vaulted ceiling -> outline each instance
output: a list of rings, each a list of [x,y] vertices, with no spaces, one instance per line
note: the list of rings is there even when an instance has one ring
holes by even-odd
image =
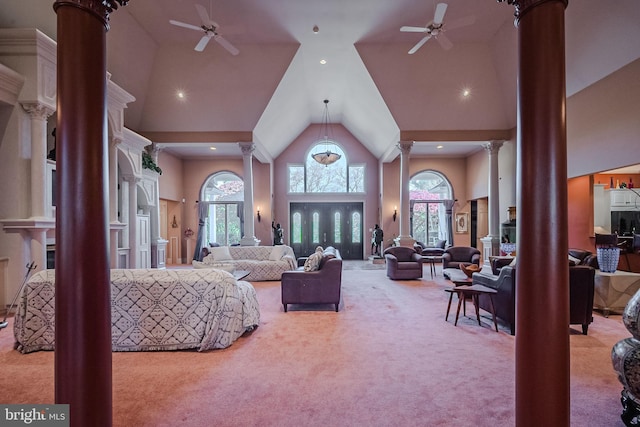
[[[453,46],[445,50],[443,40],[430,39],[413,55],[407,53],[424,35],[399,31],[402,25],[424,27],[434,19],[436,0],[326,0],[311,2],[296,0],[133,0],[111,15],[111,27],[107,35],[108,67],[112,80],[137,98],[124,113],[126,126],[161,143],[173,154],[188,157],[238,155],[237,138],[248,134],[258,146],[257,157],[266,162],[278,156],[309,124],[321,122],[325,99],[329,99],[331,122],[341,123],[377,157],[387,162],[398,154],[395,147],[402,131],[416,135],[415,153],[429,155],[463,155],[478,149],[480,140],[513,128],[516,123],[517,31],[514,25],[513,7],[493,0],[449,0],[444,19],[444,34]],[[640,57],[640,3],[636,0],[570,0],[566,13],[567,96],[574,94]],[[56,17],[50,0],[2,0],[0,28],[37,27],[55,40]],[[202,25],[195,3],[201,4],[218,26],[217,32],[240,51],[237,56],[231,53],[213,40],[200,52],[193,50],[205,32],[170,24],[170,19],[198,26]],[[463,20],[473,24],[452,28]],[[220,148],[214,152],[208,149],[212,143]],[[464,89],[469,89],[469,97],[460,96]],[[435,146],[443,142],[444,148],[438,151]]]

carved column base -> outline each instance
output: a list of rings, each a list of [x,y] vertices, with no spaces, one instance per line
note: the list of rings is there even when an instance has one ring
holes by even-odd
[[[480,239],[483,246],[482,251],[482,255],[483,263],[486,267],[490,265],[490,261],[489,257],[501,254],[500,253],[500,236],[495,236],[489,235]]]

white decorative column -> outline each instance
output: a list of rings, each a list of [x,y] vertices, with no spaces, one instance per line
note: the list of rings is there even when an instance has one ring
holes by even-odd
[[[109,174],[109,206],[110,236],[110,268],[118,268],[118,232],[124,228],[124,224],[120,223],[118,219],[118,196],[117,189],[118,185],[117,170],[117,159],[118,147],[122,141],[121,137],[113,136],[109,142],[108,162]]]
[[[46,192],[47,179],[45,174],[46,170],[47,144],[46,140],[47,134],[47,118],[54,112],[48,107],[39,103],[23,103],[23,108],[29,113],[31,121],[31,218],[41,218],[45,217]]]
[[[244,235],[239,243],[243,246],[256,246],[260,244],[260,240],[256,239],[254,225],[254,218],[253,214],[254,210],[253,199],[253,191],[252,154],[255,149],[255,144],[251,142],[240,142],[239,145],[242,151],[243,159],[244,189],[244,209],[243,213],[244,219]]]
[[[131,229],[130,200],[129,196],[130,192],[130,183],[128,180],[122,179],[120,183],[120,198],[121,202],[120,211],[120,221],[123,225],[121,235],[119,252],[125,254],[126,260],[125,265],[119,264],[117,268],[129,268],[131,264],[130,227]]]
[[[154,204],[148,206],[150,219],[150,231],[151,253],[151,267],[163,269],[166,265],[166,248],[168,240],[162,238],[160,234],[159,191],[158,177],[154,176],[152,197],[153,199],[149,201]],[[152,143],[150,147],[147,147],[147,151],[151,156],[154,163],[158,166],[158,155],[160,150],[155,143]]]
[[[40,103],[22,103],[23,108],[30,115],[31,145],[31,218],[37,220],[48,218],[46,214],[47,187],[48,183],[46,174],[47,166],[46,160],[47,154],[47,119],[54,111],[50,108]],[[35,226],[29,230],[30,241],[31,259],[36,265],[36,270],[47,269],[47,228]]]
[[[396,246],[402,246],[413,247],[415,240],[409,235],[410,225],[410,208],[409,179],[409,162],[410,152],[413,145],[413,141],[400,141],[397,146],[401,153],[400,173],[400,204],[399,208],[400,222],[399,235],[395,240]]]
[[[121,215],[128,217],[128,227],[129,261],[129,268],[140,268],[139,265],[140,262],[137,249],[136,235],[137,231],[137,184],[141,179],[132,175],[123,176],[123,183],[128,189],[128,210],[121,213]]]
[[[500,255],[500,240],[499,217],[499,181],[498,158],[498,153],[503,144],[503,141],[492,141],[483,145],[489,156],[489,171],[488,194],[488,211],[489,215],[488,228],[489,234],[485,237],[481,239],[483,246],[483,260],[485,265],[489,265],[489,256]]]

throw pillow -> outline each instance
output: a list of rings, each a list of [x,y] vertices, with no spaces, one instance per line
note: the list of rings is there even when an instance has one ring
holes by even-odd
[[[270,255],[269,260],[273,261],[277,261],[281,259],[286,253],[286,249],[287,247],[283,245],[275,245],[271,251]]]
[[[320,263],[322,259],[323,255],[321,251],[318,251],[313,254],[309,256],[305,262],[304,267],[304,271],[317,271],[319,268]]]
[[[229,248],[226,246],[221,246],[219,247],[215,247],[211,248],[211,256],[212,254],[215,261],[220,261],[233,260],[232,256],[230,255]]]
[[[568,255],[568,259],[574,263],[574,265],[579,265],[581,261],[580,259],[572,256],[573,255]]]

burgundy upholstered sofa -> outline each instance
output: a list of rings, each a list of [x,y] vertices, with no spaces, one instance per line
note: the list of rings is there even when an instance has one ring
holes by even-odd
[[[323,256],[319,265],[319,269],[315,271],[304,271],[304,267],[302,266],[295,270],[287,271],[283,272],[281,281],[282,303],[284,308],[284,312],[288,312],[288,304],[334,304],[336,313],[339,311],[341,292],[342,259],[339,250],[332,247],[327,247],[323,252]]]

